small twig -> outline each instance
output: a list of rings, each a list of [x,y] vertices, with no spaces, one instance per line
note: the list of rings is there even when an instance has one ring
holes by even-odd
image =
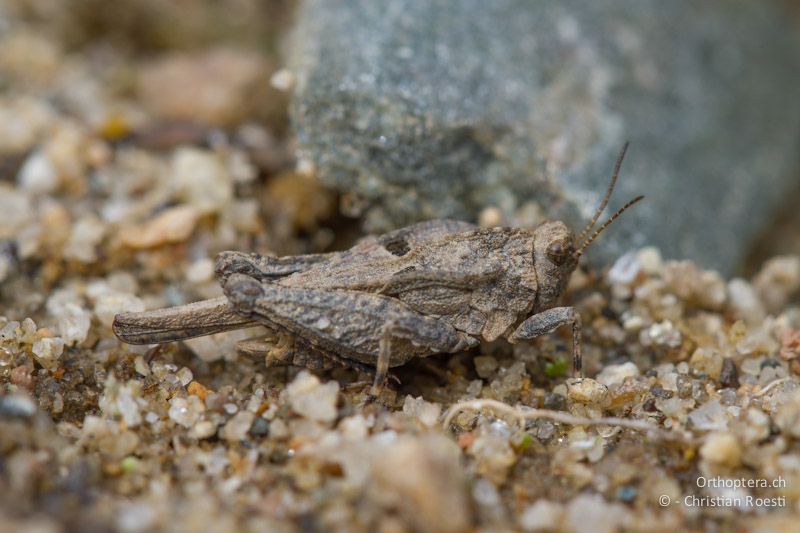
[[[516,419],[519,423],[532,419],[547,419],[560,423],[571,425],[602,426],[617,426],[655,434],[666,440],[675,440],[689,442],[693,440],[691,436],[684,433],[671,432],[657,427],[648,422],[640,420],[634,420],[615,417],[603,417],[594,419],[572,415],[561,411],[526,407],[512,406],[496,400],[486,399],[479,399],[460,402],[450,407],[446,413],[443,424],[444,428],[448,428],[457,414],[466,409],[478,410],[489,409]]]
[[[773,388],[783,383],[791,381],[793,379],[789,376],[780,378],[774,380],[767,384],[764,388],[757,392],[752,395],[752,397],[759,397],[764,395]]]

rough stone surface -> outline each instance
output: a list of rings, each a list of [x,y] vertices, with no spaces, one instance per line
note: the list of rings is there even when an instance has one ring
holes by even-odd
[[[416,219],[448,216],[476,220],[483,209],[501,209],[503,223],[534,223],[542,215],[563,218],[577,227],[591,215],[605,190],[616,155],[626,138],[633,142],[611,210],[638,193],[648,195],[589,255],[603,262],[625,250],[648,243],[658,245],[667,257],[693,258],[704,266],[731,272],[776,208],[796,186],[800,132],[799,38],[778,3],[716,0],[700,4],[687,0],[665,3],[657,0],[534,2],[523,0],[425,2],[412,0],[336,2],[308,1],[301,12],[289,63],[296,79],[292,113],[303,155],[315,164],[320,179],[352,194],[345,201],[354,212],[366,211],[367,227],[380,230]]]

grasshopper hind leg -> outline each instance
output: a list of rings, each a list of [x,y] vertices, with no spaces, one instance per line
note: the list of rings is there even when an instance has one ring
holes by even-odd
[[[262,281],[270,281],[306,270],[337,255],[335,254],[311,254],[296,256],[277,257],[233,251],[225,251],[217,255],[215,266],[215,271],[218,278],[223,281],[235,274],[243,274]]]

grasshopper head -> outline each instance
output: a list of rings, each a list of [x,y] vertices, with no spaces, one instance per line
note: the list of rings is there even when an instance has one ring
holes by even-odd
[[[544,222],[534,232],[534,267],[537,278],[537,290],[536,307],[543,309],[556,300],[566,287],[571,274],[575,269],[582,254],[595,239],[628,208],[643,199],[642,195],[632,199],[614,214],[588,237],[608,203],[620,171],[621,165],[629,144],[625,143],[616,162],[610,184],[602,201],[588,225],[575,237],[564,223],[556,221]]]
[[[575,253],[573,232],[561,221],[548,221],[543,223],[534,230],[533,260],[537,279],[537,296],[536,301],[537,307],[542,308],[557,299],[563,292],[569,280],[571,274],[575,269],[578,263],[578,258]]]

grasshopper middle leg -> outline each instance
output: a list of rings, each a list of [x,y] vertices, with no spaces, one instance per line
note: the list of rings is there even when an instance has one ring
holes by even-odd
[[[384,387],[392,358],[396,353],[392,346],[405,342],[429,347],[432,353],[455,353],[477,344],[476,340],[458,332],[450,325],[442,321],[425,317],[425,320],[421,320],[422,315],[412,311],[408,314],[403,314],[390,317],[382,327],[378,355],[375,367],[374,381],[369,396],[373,399],[379,396]]]
[[[239,355],[254,359],[263,359],[266,367],[283,366],[295,366],[314,371],[329,370],[335,368],[349,368],[358,372],[371,375],[375,373],[374,367],[352,360],[341,357],[333,353],[320,350],[306,343],[301,342],[292,335],[280,333],[272,336],[250,338],[237,342],[236,350]]]

